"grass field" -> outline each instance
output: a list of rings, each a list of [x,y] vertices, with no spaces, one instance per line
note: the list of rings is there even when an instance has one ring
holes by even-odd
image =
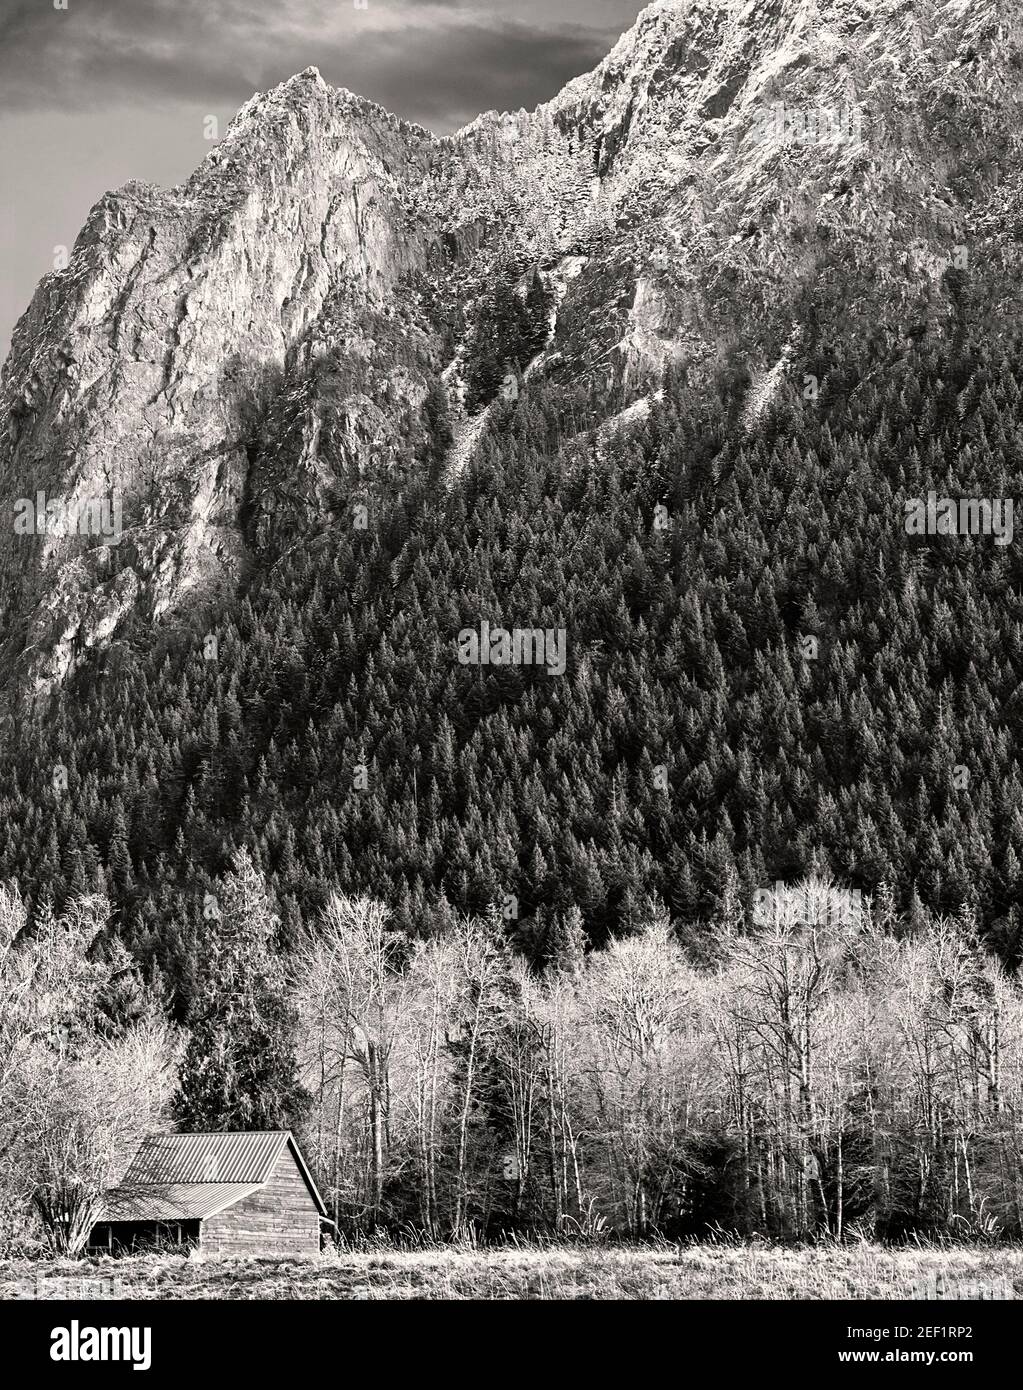
[[[898,1299],[935,1297],[954,1299],[1023,1297],[1023,1250],[1018,1248],[888,1249],[877,1246],[796,1248],[761,1246],[708,1245],[682,1248],[432,1250],[333,1254],[306,1261],[263,1259],[205,1261],[177,1256],[156,1256],[82,1262],[0,1261],[0,1299],[35,1298],[399,1300],[746,1299]]]

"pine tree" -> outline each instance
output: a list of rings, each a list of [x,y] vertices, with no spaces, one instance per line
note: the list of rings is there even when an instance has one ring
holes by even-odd
[[[175,1109],[181,1123],[191,1129],[277,1129],[294,1127],[300,1119],[306,1100],[297,1080],[294,1046],[295,1016],[288,997],[284,967],[279,950],[279,919],[274,911],[263,880],[245,851],[238,851],[216,894],[207,895],[206,906],[209,935]]]
[[[555,914],[549,930],[547,951],[549,967],[553,970],[576,976],[581,972],[588,942],[581,911],[574,903],[566,912]]]

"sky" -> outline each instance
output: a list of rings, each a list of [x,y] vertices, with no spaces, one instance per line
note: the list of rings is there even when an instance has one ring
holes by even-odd
[[[565,82],[596,65],[643,7],[642,0],[511,0],[505,4],[468,0],[0,0],[0,357],[5,359],[14,323],[27,306],[39,277],[53,269],[61,246],[70,248],[96,200],[133,178],[170,187],[182,181],[209,152],[210,115],[222,134],[231,116],[251,96],[314,64],[330,84],[348,88],[439,133],[451,132],[485,110],[528,108],[555,95]]]

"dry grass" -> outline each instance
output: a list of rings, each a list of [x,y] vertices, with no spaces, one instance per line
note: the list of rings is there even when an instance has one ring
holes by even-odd
[[[407,1300],[726,1299],[902,1299],[921,1296],[929,1278],[948,1289],[972,1285],[1023,1294],[1023,1252],[1019,1248],[891,1249],[868,1245],[849,1248],[705,1245],[677,1248],[433,1250],[330,1254],[306,1261],[263,1259],[216,1261],[156,1256],[82,1262],[0,1261],[0,1299],[24,1298],[233,1299]]]

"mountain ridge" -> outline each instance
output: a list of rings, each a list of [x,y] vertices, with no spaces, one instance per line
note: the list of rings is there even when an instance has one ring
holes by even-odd
[[[437,137],[307,69],[244,105],[217,146],[183,185],[168,191],[132,182],[94,207],[65,270],[45,278],[20,322],[0,382],[0,489],[8,502],[42,491],[74,506],[118,494],[125,526],[117,546],[95,536],[48,534],[0,540],[0,653],[21,702],[39,707],[138,610],[154,622],[240,579],[263,559],[252,537],[287,520],[294,536],[331,511],[331,494],[360,487],[389,456],[431,447],[422,411],[441,378],[455,419],[462,418],[464,361],[494,280],[540,273],[559,300],[550,340],[530,375],[590,376],[640,400],[671,363],[699,375],[738,357],[759,392],[792,357],[794,326],[844,315],[851,331],[952,333],[966,308],[952,271],[958,252],[1018,265],[1019,178],[1010,163],[1019,145],[1020,18],[1000,4],[781,0],[769,6],[656,0],[597,66],[531,112],[485,113],[451,136]],[[266,419],[268,391],[303,412],[286,477],[260,467],[253,422]],[[1009,322],[1014,310],[1003,295],[996,312]],[[329,400],[309,382],[329,376]]]

